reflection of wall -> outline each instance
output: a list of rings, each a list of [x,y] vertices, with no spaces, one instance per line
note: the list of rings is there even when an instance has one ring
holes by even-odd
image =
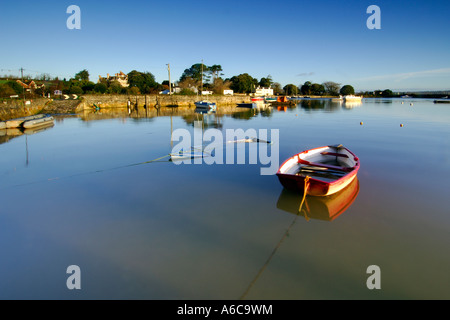
[[[136,98],[138,102],[138,106],[144,106],[147,98],[147,105],[152,107],[158,104],[161,106],[175,105],[182,106],[194,106],[194,102],[199,100],[202,98],[195,95],[190,96],[174,95],[141,95],[137,96],[117,95],[83,95],[83,100],[78,109],[79,110],[86,109],[90,109],[94,104],[99,105],[103,108],[122,108],[127,107],[128,100],[130,100],[132,104],[136,104]],[[208,96],[208,100],[219,105],[233,105],[240,103],[251,102],[250,96],[242,95],[236,95],[232,96],[228,95],[214,95]]]

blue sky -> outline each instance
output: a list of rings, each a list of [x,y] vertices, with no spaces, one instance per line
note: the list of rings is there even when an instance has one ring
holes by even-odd
[[[69,78],[82,69],[88,69],[92,81],[97,81],[99,75],[113,74],[120,71],[127,73],[134,69],[151,72],[159,83],[169,78],[166,64],[170,63],[172,80],[178,80],[185,68],[202,61],[207,65],[219,64],[223,67],[225,79],[245,72],[258,79],[271,75],[273,80],[283,85],[291,83],[298,85],[308,81],[320,83],[331,81],[352,85],[358,90],[392,89],[397,90],[450,90],[450,0],[417,1],[340,0],[308,1],[234,1],[135,1],[76,0],[66,1],[19,1],[4,1],[0,2],[0,74],[18,74],[22,66],[29,75],[42,73]],[[81,8],[81,30],[69,30],[65,24],[70,15],[65,10],[73,4]],[[371,4],[381,8],[381,30],[369,30],[365,23],[370,16],[366,11]]]

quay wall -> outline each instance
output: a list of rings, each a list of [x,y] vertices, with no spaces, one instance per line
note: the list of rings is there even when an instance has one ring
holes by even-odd
[[[185,106],[189,107],[194,106],[194,102],[202,99],[200,96],[192,95],[193,96],[185,95],[140,95],[136,96],[120,95],[85,95],[81,97],[81,102],[76,110],[79,112],[84,109],[91,109],[95,105],[102,108],[127,108],[129,100],[133,107],[135,107],[137,101],[138,107],[143,107],[146,103],[149,108],[150,107],[180,106],[181,107]],[[221,95],[212,95],[208,96],[203,96],[203,99],[216,103],[218,105],[234,105],[238,103],[246,103],[251,102],[251,97],[247,95],[235,95],[231,96]]]
[[[24,104],[24,101],[19,99],[13,100],[3,101],[0,105],[0,121],[12,119],[36,114],[41,112],[50,101],[49,99],[42,98],[39,98],[26,101],[30,101],[30,104]]]

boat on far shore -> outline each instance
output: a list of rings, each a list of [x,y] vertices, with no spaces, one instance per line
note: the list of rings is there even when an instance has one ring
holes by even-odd
[[[434,100],[434,103],[450,103],[450,99],[443,98],[442,100]]]
[[[361,101],[363,97],[361,96],[349,95],[347,95],[343,97],[344,101]]]
[[[257,97],[252,97],[251,100],[253,102],[264,102],[264,97],[259,97],[259,96]]]
[[[255,103],[239,103],[238,102],[237,107],[242,108],[256,108],[257,106],[257,104]]]

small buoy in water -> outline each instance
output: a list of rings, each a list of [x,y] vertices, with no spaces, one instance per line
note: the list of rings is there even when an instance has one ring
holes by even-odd
[[[401,103],[402,104],[404,104],[403,100]]]
[[[413,103],[410,103],[410,106],[413,106]]]
[[[400,127],[403,127],[405,125],[401,124],[400,123]]]
[[[363,122],[360,122],[360,125],[363,125]]]

